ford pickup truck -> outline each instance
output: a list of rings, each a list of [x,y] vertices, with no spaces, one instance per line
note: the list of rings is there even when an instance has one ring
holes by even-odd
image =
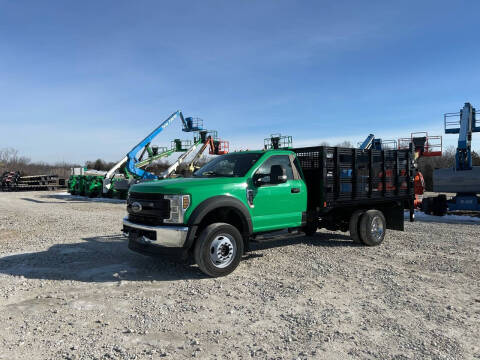
[[[123,219],[123,232],[127,237],[130,250],[149,255],[160,255],[171,254],[186,258],[194,259],[201,271],[212,277],[223,276],[232,272],[239,264],[251,241],[262,235],[282,230],[301,231],[312,237],[319,228],[349,232],[353,241],[369,246],[379,245],[384,240],[386,229],[404,230],[404,208],[410,209],[410,220],[413,221],[413,203],[412,150],[364,150],[348,148],[319,146],[317,147],[237,152],[216,157],[194,173],[193,177],[154,181],[136,184],[130,188],[127,203],[128,216]]]

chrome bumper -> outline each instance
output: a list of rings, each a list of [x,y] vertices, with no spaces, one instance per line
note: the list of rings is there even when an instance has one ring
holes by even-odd
[[[134,229],[146,231],[155,232],[156,234],[156,239],[151,239],[145,236],[140,236],[136,241],[147,244],[162,247],[183,247],[185,243],[187,236],[188,231],[189,227],[175,226],[150,226],[138,224],[133,223],[128,220],[128,216],[123,219],[123,225]]]

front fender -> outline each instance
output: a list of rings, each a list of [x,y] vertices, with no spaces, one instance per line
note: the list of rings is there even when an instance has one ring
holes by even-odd
[[[232,196],[220,195],[206,199],[197,206],[189,217],[187,224],[190,229],[187,238],[185,246],[190,248],[193,244],[198,227],[206,215],[217,208],[226,207],[232,208],[237,211],[241,218],[243,223],[243,228],[248,230],[242,234],[245,238],[249,236],[253,233],[253,226],[251,216],[246,206],[238,199]]]

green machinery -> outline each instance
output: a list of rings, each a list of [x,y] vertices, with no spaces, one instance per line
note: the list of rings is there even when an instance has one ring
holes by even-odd
[[[135,175],[130,173],[125,167],[120,169],[120,173],[113,177],[111,181],[111,186],[108,192],[104,193],[102,191],[106,172],[83,169],[83,174],[77,175],[71,175],[68,181],[67,186],[68,192],[73,195],[93,197],[98,197],[102,196],[116,198],[125,198],[129,187],[128,183],[136,179]],[[164,147],[152,146],[145,149],[145,154],[142,154],[141,159],[134,165],[138,168],[144,168],[151,164],[155,161],[169,156],[177,152],[187,152],[192,145],[192,141],[176,139],[172,141],[170,148]]]

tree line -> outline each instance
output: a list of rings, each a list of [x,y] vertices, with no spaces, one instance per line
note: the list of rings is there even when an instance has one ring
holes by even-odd
[[[19,171],[21,175],[53,175],[55,174],[62,178],[68,178],[71,172],[71,167],[78,167],[81,165],[65,162],[59,162],[52,164],[44,162],[33,162],[27,157],[20,155],[18,150],[11,148],[0,149],[0,177],[4,172],[11,171]]]
[[[30,158],[20,155],[18,150],[11,148],[0,149],[0,177],[4,172],[11,171],[19,171],[21,175],[57,175],[62,178],[68,178],[71,173],[71,168],[78,167],[85,167],[88,169],[103,171],[108,171],[117,163],[109,162],[99,158],[93,161],[86,161],[83,166],[77,163],[61,162],[50,164],[43,162],[33,162]],[[168,168],[170,164],[167,160],[162,159],[156,161],[148,165],[143,169],[155,174],[159,174]],[[186,164],[181,164],[177,171],[181,173],[187,173]],[[203,155],[196,165],[202,166],[208,161]],[[123,173],[123,168],[119,170]]]
[[[28,157],[20,156],[18,150],[10,148],[0,149],[0,175],[7,171],[18,171],[23,175],[51,175],[55,174],[64,178],[68,178],[71,173],[71,168],[76,167],[82,167],[78,164],[65,162],[58,162],[53,164],[49,164],[44,162],[32,162]],[[449,168],[455,166],[455,158],[456,150],[454,146],[450,146],[443,150],[442,156],[436,157],[422,157],[417,160],[418,168],[423,174],[427,191],[432,191],[433,187],[433,171],[437,168]],[[113,167],[116,163],[106,161],[102,159],[98,159],[94,161],[86,161],[84,166],[90,169],[103,171],[107,171]],[[169,162],[165,160],[160,160],[149,165],[144,169],[155,174],[159,174],[168,168]],[[472,151],[472,161],[474,166],[480,166],[480,156],[478,152]],[[182,173],[187,173],[186,165],[182,163],[177,172]],[[350,142],[344,142],[335,146],[348,147],[354,147]],[[202,165],[207,162],[207,158],[202,158],[198,165]],[[329,146],[325,141],[321,146]]]

